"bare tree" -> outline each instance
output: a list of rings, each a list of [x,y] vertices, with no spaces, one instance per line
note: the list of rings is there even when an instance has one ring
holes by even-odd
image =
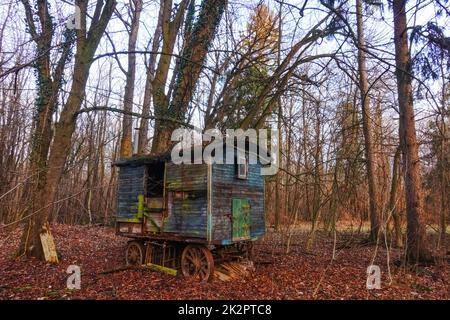
[[[399,172],[400,152],[400,148],[397,148],[394,157],[393,161],[392,176],[390,193],[388,209],[390,214],[391,214],[394,222],[395,240],[395,245],[398,247],[403,247],[403,242],[401,226],[401,221],[398,208],[397,198],[397,194],[399,179]]]
[[[369,191],[370,223],[371,227],[369,236],[371,241],[376,241],[379,233],[380,215],[379,204],[380,200],[376,170],[377,161],[374,147],[373,134],[370,106],[369,90],[368,75],[365,50],[366,50],[364,35],[364,28],[362,10],[362,0],[356,0],[357,33],[358,55],[359,86],[361,97],[362,120],[365,145],[365,150],[367,174]]]
[[[431,257],[429,249],[427,248],[425,216],[423,199],[422,180],[420,174],[420,162],[418,154],[418,145],[416,135],[413,100],[410,53],[408,44],[407,21],[405,5],[405,0],[393,0],[394,27],[394,35],[397,83],[399,111],[400,111],[399,130],[400,144],[402,151],[403,172],[405,181],[405,193],[407,216],[407,239],[406,248],[408,261],[414,263],[421,261],[428,261]]]
[[[56,123],[53,142],[49,151],[47,170],[40,189],[36,193],[35,203],[37,210],[30,213],[22,237],[20,252],[42,259],[44,258],[40,237],[43,227],[48,220],[56,194],[57,186],[62,174],[66,158],[70,151],[72,136],[75,130],[77,113],[81,106],[84,98],[86,84],[94,55],[101,38],[112,15],[116,4],[116,0],[98,1],[88,30],[86,25],[88,1],[79,0],[75,3],[80,9],[81,28],[76,30],[76,45],[77,51],[75,57],[73,78],[69,95],[65,104],[62,109],[58,123]],[[44,3],[44,11],[48,12],[48,4]]]
[[[181,59],[180,66],[175,75],[175,85],[172,93],[172,97],[168,97],[165,93],[164,87],[167,79],[167,69],[171,59],[167,59],[167,53],[172,52],[173,44],[172,38],[176,30],[177,18],[170,23],[166,22],[163,23],[163,54],[160,59],[153,86],[154,93],[153,96],[156,120],[155,123],[155,132],[152,144],[152,153],[159,153],[167,150],[171,144],[170,137],[175,127],[175,122],[160,121],[159,119],[169,117],[179,120],[184,120],[187,111],[203,66],[209,47],[226,6],[227,0],[203,0],[198,18],[192,28],[192,32],[183,50]],[[178,11],[181,12],[181,5]]]
[[[63,79],[65,66],[71,54],[71,48],[74,41],[73,31],[68,29],[64,33],[64,37],[63,42],[59,45],[62,49],[58,61],[55,63],[51,61],[52,48],[55,46],[54,41],[54,34],[55,34],[53,17],[49,14],[49,3],[45,0],[39,0],[35,3],[37,9],[34,13],[32,6],[28,0],[21,0],[24,7],[28,32],[36,45],[35,66],[37,81],[38,96],[36,100],[36,107],[33,124],[33,133],[31,142],[29,174],[36,177],[29,182],[37,181],[31,185],[28,184],[29,191],[24,193],[24,195],[33,194],[42,187],[45,180],[45,174],[47,166],[47,159],[51,141],[53,136],[52,128],[53,122],[53,118],[58,102],[58,95]],[[30,203],[31,210],[35,210],[35,202],[31,198]]]
[[[128,14],[131,20],[129,23],[126,19],[121,18],[127,29],[129,35],[128,42],[128,67],[126,73],[126,82],[124,94],[124,104],[123,108],[125,112],[123,119],[121,144],[120,153],[121,158],[131,157],[132,153],[132,138],[133,134],[132,121],[132,117],[130,114],[133,110],[133,102],[136,68],[136,44],[139,30],[140,16],[142,9],[143,0],[129,0]]]
[[[155,76],[155,72],[157,55],[157,51],[159,47],[161,39],[162,33],[162,28],[164,8],[165,5],[164,0],[160,0],[160,5],[157,24],[153,36],[150,57],[148,61],[147,68],[146,78],[143,101],[142,112],[143,117],[141,118],[140,123],[138,141],[138,154],[143,154],[147,151],[149,121],[148,117],[150,114],[150,108],[151,106],[153,89],[152,84],[154,80]]]

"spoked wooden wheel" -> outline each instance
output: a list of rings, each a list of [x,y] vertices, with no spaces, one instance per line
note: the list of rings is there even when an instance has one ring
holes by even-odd
[[[184,248],[181,259],[181,267],[183,275],[186,277],[196,278],[203,282],[209,281],[213,278],[214,272],[214,260],[211,252],[206,247],[202,246],[193,245],[189,245]]]
[[[144,260],[145,252],[145,248],[142,242],[136,241],[129,241],[126,250],[126,264],[129,265],[139,265],[143,264]]]

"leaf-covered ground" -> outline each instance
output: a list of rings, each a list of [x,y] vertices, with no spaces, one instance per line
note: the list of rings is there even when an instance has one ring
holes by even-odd
[[[257,243],[255,253],[256,270],[254,276],[228,282],[221,282],[217,280],[204,284],[148,270],[127,270],[106,274],[100,273],[124,265],[124,251],[127,239],[116,236],[113,229],[100,227],[53,225],[52,230],[62,260],[57,266],[33,259],[13,258],[20,236],[20,231],[8,232],[0,231],[0,299],[450,299],[448,263],[427,267],[420,267],[415,270],[408,270],[395,264],[402,252],[392,249],[388,255],[384,246],[362,245],[357,241],[344,241],[343,237],[338,237],[336,243],[333,239],[319,234],[313,248],[305,250],[306,237],[302,234],[294,237],[291,251],[287,256],[273,236],[267,236],[265,240]],[[381,290],[366,290],[366,270],[371,263],[381,267]],[[71,263],[81,267],[81,290],[66,290],[67,268]],[[333,247],[335,252],[333,261]]]

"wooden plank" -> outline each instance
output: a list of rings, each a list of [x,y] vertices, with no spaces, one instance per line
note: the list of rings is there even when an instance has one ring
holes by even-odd
[[[251,275],[255,270],[253,262],[245,260],[240,262],[235,261],[233,262],[225,262],[216,267],[214,274],[216,278],[222,281],[228,281],[247,277]]]
[[[151,263],[148,263],[142,266],[152,269],[153,270],[154,270],[166,273],[170,275],[175,276],[177,275],[177,270],[175,269],[170,268],[155,264]]]
[[[231,280],[231,277],[217,270],[215,270],[214,275],[217,278],[222,281],[227,281]]]
[[[40,235],[40,238],[44,254],[45,259],[47,262],[54,263],[59,263],[55,245],[54,242],[53,236],[51,235],[48,223],[43,227],[43,231]]]

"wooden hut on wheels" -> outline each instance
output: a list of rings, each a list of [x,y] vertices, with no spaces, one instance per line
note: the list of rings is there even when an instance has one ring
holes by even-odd
[[[235,161],[231,164],[223,163],[176,164],[172,162],[170,153],[148,156],[137,156],[114,163],[119,167],[118,210],[116,229],[118,234],[131,238],[126,249],[126,264],[150,264],[171,270],[180,270],[185,277],[197,277],[204,282],[211,279],[214,272],[214,263],[242,256],[250,257],[253,241],[265,234],[264,186],[264,178],[261,174],[261,163],[258,157],[257,163],[249,163],[249,151],[246,147],[244,161]]]

